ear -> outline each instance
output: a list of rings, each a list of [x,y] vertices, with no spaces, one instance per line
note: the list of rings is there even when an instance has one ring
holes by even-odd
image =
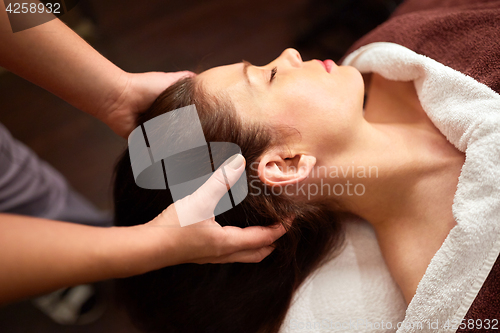
[[[285,155],[275,152],[267,152],[261,159],[259,163],[258,170],[259,177],[262,182],[268,185],[275,186],[280,186],[297,183],[305,179],[310,173],[316,162],[316,158],[314,156],[303,154],[295,154],[294,156],[286,157]]]

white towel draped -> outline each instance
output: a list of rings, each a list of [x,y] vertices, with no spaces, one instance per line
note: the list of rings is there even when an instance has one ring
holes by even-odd
[[[433,123],[455,147],[466,154],[466,160],[463,166],[453,204],[453,213],[457,223],[431,261],[406,312],[404,319],[397,332],[449,332],[461,322],[485,280],[500,252],[500,95],[472,78],[404,47],[393,43],[371,43],[348,55],[343,64],[356,67],[363,73],[375,72],[390,80],[414,82],[421,105]],[[380,254],[373,234],[367,234],[369,226],[359,224],[350,229],[348,235],[348,244],[344,252],[308,279],[295,295],[295,301],[289,311],[281,332],[365,332],[386,331],[387,327],[379,327],[383,323],[390,322],[394,326],[404,313],[401,303],[402,297],[390,276]],[[351,320],[361,320],[372,324],[360,328],[333,326],[338,322],[347,322]],[[363,236],[366,244],[355,244],[353,240]]]

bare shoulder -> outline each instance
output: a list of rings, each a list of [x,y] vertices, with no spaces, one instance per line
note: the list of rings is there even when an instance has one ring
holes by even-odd
[[[433,221],[434,223],[419,222],[415,219],[412,221],[400,221],[399,225],[395,227],[389,233],[376,230],[380,248],[383,256],[391,275],[400,288],[408,305],[415,294],[419,283],[426,272],[427,268],[435,254],[442,245],[447,236],[456,223],[452,216],[446,221]]]
[[[414,192],[414,197],[409,206],[405,208],[405,214],[381,226],[374,226],[382,254],[392,276],[401,289],[408,304],[415,294],[417,287],[433,257],[440,248],[451,230],[457,225],[452,210],[453,201],[463,160],[459,154],[456,158],[447,159],[447,163],[443,163],[443,167],[427,178],[423,179]]]

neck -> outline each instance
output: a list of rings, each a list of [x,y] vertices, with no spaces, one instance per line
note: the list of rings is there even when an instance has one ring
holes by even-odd
[[[383,256],[393,277],[400,287],[407,302],[410,302],[423,275],[430,261],[456,222],[451,209],[461,169],[466,157],[449,143],[428,118],[420,104],[412,83],[392,82],[373,75],[365,110],[365,114],[356,131],[355,145],[348,152],[342,153],[328,152],[319,159],[319,166],[344,168],[344,172],[337,177],[325,177],[321,180],[333,189],[336,185],[338,192],[328,195],[332,202],[341,205],[347,211],[362,217],[373,225]],[[345,171],[350,167],[350,173]],[[340,189],[344,190],[340,196]]]
[[[322,178],[310,181],[323,183],[324,192],[334,202],[346,210],[363,218],[376,227],[380,227],[408,217],[408,220],[414,220],[416,216],[422,216],[422,211],[429,211],[428,207],[436,197],[443,194],[442,186],[450,186],[446,190],[447,195],[452,197],[456,189],[458,174],[450,173],[450,164],[460,171],[464,156],[451,145],[430,121],[421,107],[412,84],[390,86],[376,85],[372,84],[365,110],[365,117],[361,120],[353,146],[344,152],[329,151],[318,160],[317,175]],[[331,190],[330,194],[325,192],[328,186]],[[325,175],[324,170],[332,171]],[[402,98],[393,99],[394,95]],[[377,94],[372,93],[378,89]]]
[[[456,150],[443,138],[417,127],[392,125],[372,124],[375,133],[382,132],[379,136],[374,136],[367,148],[370,158],[359,164],[364,168],[368,166],[377,166],[378,175],[373,172],[363,177],[350,173],[343,179],[329,179],[330,186],[337,182],[356,184],[363,184],[364,194],[358,195],[362,186],[358,185],[358,193],[345,193],[340,196],[330,195],[331,200],[344,206],[346,210],[361,217],[373,225],[380,248],[391,274],[400,287],[407,303],[411,301],[432,257],[441,246],[445,238],[456,223],[452,213],[452,206],[464,155]],[[335,163],[335,159],[330,159],[330,163]]]
[[[338,204],[347,211],[363,218],[375,225],[391,220],[402,213],[413,197],[415,188],[427,175],[438,169],[438,165],[426,158],[422,158],[422,149],[416,145],[410,133],[414,132],[411,127],[385,124],[371,124],[367,122],[364,126],[364,134],[359,145],[360,149],[352,150],[345,154],[331,153],[318,161],[317,173],[321,178],[320,183],[329,185],[322,188],[330,188],[331,192],[327,194],[332,201]],[[322,170],[329,170],[328,175]]]

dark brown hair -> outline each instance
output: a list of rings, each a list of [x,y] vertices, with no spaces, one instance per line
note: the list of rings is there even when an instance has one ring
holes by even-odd
[[[218,224],[243,227],[255,225],[268,226],[292,218],[293,222],[285,235],[275,242],[276,249],[260,263],[252,264],[239,263],[227,264],[184,264],[165,268],[138,276],[117,280],[118,299],[126,308],[136,326],[146,332],[191,333],[209,332],[220,333],[229,332],[234,333],[277,332],[283,322],[294,292],[310,273],[329,257],[333,250],[338,249],[344,238],[338,214],[321,202],[299,202],[284,195],[272,195],[271,191],[264,192],[266,185],[259,181],[251,167],[266,150],[281,144],[282,132],[262,124],[244,124],[236,114],[228,98],[208,96],[194,78],[187,78],[176,83],[163,92],[147,112],[140,117],[139,124],[162,114],[195,103],[207,142],[220,141],[237,143],[246,159],[248,184],[253,181],[247,197],[236,207],[216,217]],[[169,191],[145,190],[135,185],[127,150],[116,167],[115,190],[115,217],[117,225],[128,226],[149,222],[173,202]]]

